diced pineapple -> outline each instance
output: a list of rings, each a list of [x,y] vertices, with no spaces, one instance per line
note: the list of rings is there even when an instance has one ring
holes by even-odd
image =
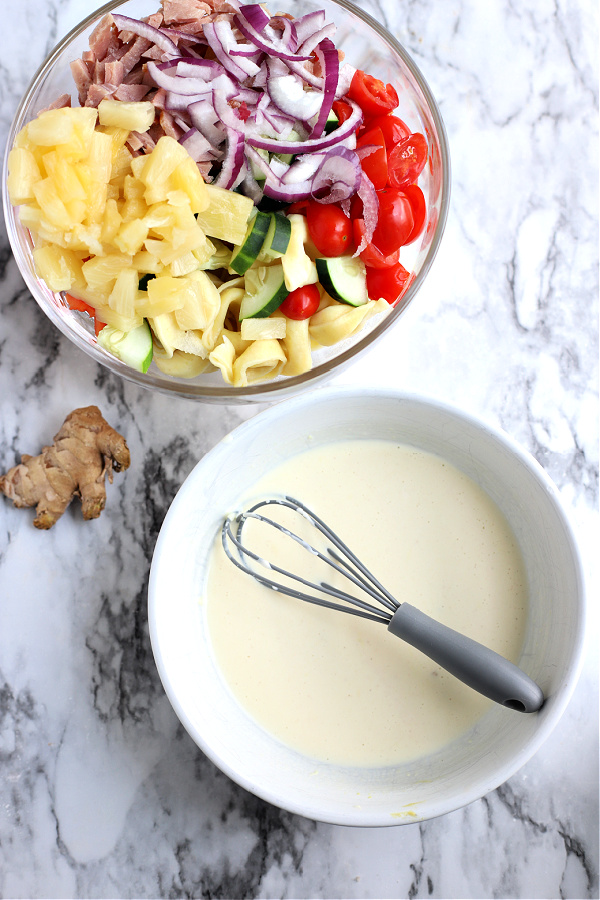
[[[39,167],[32,152],[25,147],[13,147],[9,154],[8,161],[8,171],[7,186],[10,200],[13,205],[19,205],[34,199],[33,185],[42,179]]]
[[[122,218],[118,210],[116,199],[112,198],[107,198],[102,224],[101,235],[102,244],[110,244],[114,242],[115,237],[119,230],[122,222]]]
[[[65,234],[65,242],[71,249],[84,251],[87,256],[100,256],[105,253],[101,240],[101,225],[97,223],[88,225],[84,224],[74,226],[71,231]]]
[[[155,116],[155,107],[150,101],[130,102],[114,100],[105,97],[100,103],[98,107],[99,121],[101,126],[116,126],[123,129],[145,133],[153,124]]]
[[[110,182],[113,156],[112,136],[96,130],[91,136],[88,148],[87,161],[91,171],[93,179],[98,182],[106,184]]]
[[[142,218],[148,209],[144,200],[140,198],[131,198],[130,200],[126,200],[120,210],[121,215],[124,221],[131,221]]]
[[[170,274],[175,277],[187,275],[197,270],[198,268],[198,262],[192,251],[188,251],[175,259],[169,266]]]
[[[83,281],[81,272],[82,268],[81,259],[73,252],[59,247],[53,244],[48,244],[34,249],[33,255],[36,272],[46,283],[52,291],[66,291],[71,289],[74,284],[81,285]]]
[[[136,316],[136,304],[138,289],[139,276],[137,271],[133,268],[128,267],[121,270],[118,274],[112,290],[108,299],[108,304],[110,308],[120,315],[125,317],[132,318]]]
[[[209,199],[209,206],[203,211],[199,212],[197,219],[198,224],[209,237],[213,237],[237,245],[241,244],[246,234],[247,222],[253,207],[253,202],[250,198],[238,193],[207,184],[205,186]]]
[[[194,213],[198,213],[202,212],[208,208],[210,202],[206,184],[203,179],[194,160],[188,154],[187,158],[182,160],[177,166],[172,175],[171,180],[175,190],[181,190],[186,193],[190,200],[191,208]]]
[[[167,275],[160,275],[148,282],[147,289],[147,299],[143,300],[138,296],[136,309],[143,317],[153,317],[172,312],[183,307],[186,301],[186,294],[193,290],[186,283],[186,279],[177,279]]]
[[[58,195],[62,198],[72,200],[86,200],[86,189],[79,178],[77,168],[73,166],[69,160],[57,150],[48,151],[44,156],[44,168],[47,175],[54,182]]]
[[[168,136],[162,136],[157,142],[155,147],[147,157],[146,162],[139,176],[146,187],[146,201],[150,205],[163,199],[168,189],[167,182],[179,163],[189,158],[189,154],[179,142]]]
[[[36,182],[33,186],[33,192],[38,205],[43,211],[45,220],[52,226],[65,231],[70,230],[71,222],[69,214],[63,201],[59,195],[54,180],[48,177]]]
[[[102,305],[96,306],[96,317],[99,321],[111,326],[125,333],[127,333],[140,326],[143,321],[142,317],[138,315],[131,317],[124,316],[109,307],[107,302]]]
[[[145,190],[145,185],[138,179],[132,175],[126,175],[123,184],[123,195],[126,200],[135,199],[143,199]]]
[[[214,320],[219,311],[221,303],[221,298],[217,288],[206,273],[200,270],[196,270],[184,278],[179,278],[178,282],[185,282],[186,286],[183,305],[175,311],[175,317],[178,324],[183,330],[198,329],[206,329]]]
[[[73,140],[75,132],[75,124],[71,116],[65,115],[63,110],[57,109],[43,112],[28,124],[28,139],[37,146],[48,147],[67,144]]]
[[[143,219],[134,219],[123,223],[113,240],[114,245],[124,253],[132,256],[140,251],[148,235],[148,229]]]
[[[157,257],[146,250],[141,250],[133,256],[132,264],[140,273],[153,274],[158,274],[163,268],[162,264],[158,262]]]
[[[84,263],[82,269],[84,277],[90,288],[97,287],[98,289],[111,290],[120,272],[126,268],[132,267],[132,257],[122,254],[113,253],[103,256],[95,256]]]

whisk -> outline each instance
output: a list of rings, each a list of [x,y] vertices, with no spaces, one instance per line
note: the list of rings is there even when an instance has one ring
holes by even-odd
[[[248,509],[228,517],[222,526],[222,542],[225,553],[232,563],[259,583],[277,592],[314,604],[384,624],[390,632],[422,652],[447,671],[478,692],[504,706],[520,712],[534,712],[540,709],[544,701],[543,691],[526,673],[496,652],[431,618],[406,602],[399,603],[325,522],[298,500],[287,496],[265,498]],[[370,599],[363,599],[325,582],[314,583],[260,556],[243,543],[244,527],[248,520],[256,520],[274,528],[334,569]],[[325,553],[294,532],[259,512],[270,505],[289,509],[311,525],[326,539]],[[283,576],[290,584],[274,577]],[[302,587],[297,589],[292,585],[294,581]],[[266,570],[266,575],[256,567]]]

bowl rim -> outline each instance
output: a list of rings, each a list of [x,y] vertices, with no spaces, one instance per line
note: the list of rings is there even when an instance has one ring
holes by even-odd
[[[8,155],[18,131],[26,124],[25,114],[31,95],[70,42],[104,15],[124,4],[128,0],[110,0],[71,29],[53,49],[36,71],[18,105],[9,129],[5,150],[2,175],[2,194],[5,220],[10,244],[21,274],[37,304],[59,330],[80,349],[100,364],[138,386],[165,394],[189,399],[222,402],[263,402],[280,399],[301,389],[310,388],[331,377],[364,352],[400,318],[420,289],[436,257],[445,229],[449,211],[451,188],[451,169],[449,143],[445,126],[437,103],[425,78],[408,52],[399,41],[369,14],[348,0],[326,0],[359,18],[379,35],[409,70],[423,97],[434,125],[441,160],[442,178],[438,216],[431,243],[418,273],[409,286],[400,304],[393,308],[364,335],[330,359],[317,364],[308,372],[238,388],[226,384],[214,385],[176,381],[161,373],[139,373],[115,358],[110,358],[93,343],[84,339],[69,327],[54,305],[39,300],[37,295],[38,283],[26,263],[26,253],[17,238],[18,217],[9,199],[7,187]]]
[[[578,682],[584,662],[587,644],[587,604],[585,575],[577,539],[557,487],[540,463],[507,432],[479,417],[450,404],[426,395],[387,388],[345,386],[326,386],[311,394],[292,397],[265,409],[243,422],[226,435],[200,459],[182,484],[166,514],[155,546],[148,583],[148,617],[151,646],[161,682],[175,712],[191,738],[217,767],[240,786],[275,806],[310,819],[338,825],[374,827],[400,825],[435,818],[464,807],[494,790],[518,772],[536,753],[554,730],[566,710]],[[184,705],[173,689],[157,626],[156,611],[158,603],[156,588],[159,560],[171,521],[177,514],[186,483],[199,475],[205,460],[230,452],[230,448],[261,424],[263,428],[275,425],[284,417],[307,407],[334,403],[357,397],[376,400],[389,399],[445,414],[460,424],[479,431],[508,450],[546,493],[559,519],[568,543],[577,585],[577,619],[574,630],[572,654],[566,667],[562,683],[553,695],[553,708],[537,729],[509,759],[485,779],[482,775],[477,785],[435,804],[429,801],[432,811],[409,818],[390,820],[389,816],[363,810],[358,814],[323,814],[308,805],[287,800],[273,791],[269,787],[237,772],[234,767],[220,757],[206,737],[198,733]]]

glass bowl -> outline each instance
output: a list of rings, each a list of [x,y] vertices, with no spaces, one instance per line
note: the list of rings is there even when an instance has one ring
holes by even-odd
[[[30,234],[20,223],[17,211],[10,203],[7,190],[7,159],[16,135],[31,119],[63,93],[71,93],[74,107],[79,104],[69,65],[87,49],[89,36],[100,18],[108,12],[117,12],[136,18],[151,14],[160,6],[158,0],[128,0],[124,2],[110,2],[93,13],[68,34],[51,53],[35,75],[18,108],[10,129],[3,173],[3,201],[9,238],[16,261],[29,290],[41,308],[61,332],[94,360],[135,384],[167,394],[215,403],[270,402],[302,392],[326,380],[366,349],[395,324],[421,288],[439,247],[448,213],[450,189],[450,165],[447,139],[442,119],[433,95],[415,63],[398,41],[370,16],[345,0],[277,0],[277,12],[289,12],[298,17],[314,9],[325,9],[327,21],[336,23],[335,45],[345,53],[345,60],[396,87],[400,102],[396,112],[413,131],[425,134],[429,148],[429,160],[418,181],[427,202],[427,218],[421,237],[401,252],[401,262],[413,274],[413,280],[398,304],[386,316],[374,315],[358,334],[333,346],[313,351],[313,369],[299,376],[284,376],[243,387],[233,387],[224,381],[219,371],[189,379],[165,375],[153,363],[147,373],[137,372],[108,353],[97,344],[90,319],[84,314],[70,310],[59,293],[52,292],[37,276],[34,270]]]

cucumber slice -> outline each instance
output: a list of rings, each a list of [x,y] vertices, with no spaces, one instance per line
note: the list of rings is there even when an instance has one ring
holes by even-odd
[[[319,258],[315,260],[320,283],[327,293],[333,298],[355,307],[368,303],[368,296],[366,282],[366,271],[365,266],[361,259],[348,256],[341,256],[333,258]]]
[[[271,220],[268,231],[259,255],[259,260],[271,260],[284,254],[288,248],[291,234],[291,224],[289,219],[284,215],[280,213],[270,213]]]
[[[279,265],[269,266],[264,266],[253,269],[247,274],[245,288],[246,292],[241,303],[239,315],[240,321],[249,318],[264,318],[268,316],[278,308],[287,296],[289,292],[285,284],[283,268]]]
[[[336,114],[331,110],[326,120],[324,128],[325,133],[328,134],[332,131],[339,126],[339,120]]]
[[[241,245],[234,248],[230,263],[230,267],[239,274],[244,274],[255,261],[261,250],[271,222],[270,217],[267,213],[258,211],[250,222],[244,239]]]
[[[153,344],[151,330],[146,320],[141,325],[129,332],[125,333],[111,326],[105,326],[98,334],[97,341],[103,348],[126,364],[140,372],[145,373],[149,368],[153,355]]]

